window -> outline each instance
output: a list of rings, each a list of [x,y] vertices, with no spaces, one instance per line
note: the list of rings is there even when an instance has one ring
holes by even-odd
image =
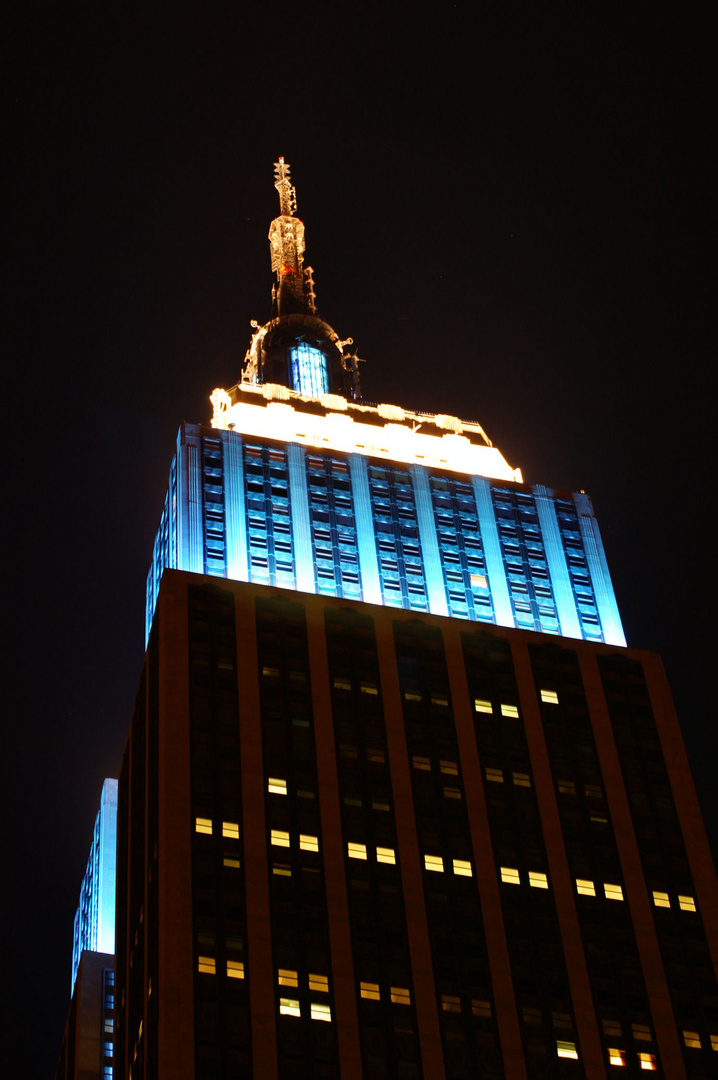
[[[377,862],[395,865],[396,861],[395,853],[394,849],[381,847],[377,847]]]
[[[654,1055],[647,1053],[638,1053],[638,1058],[641,1070],[652,1071],[657,1071],[656,1060]]]
[[[518,786],[530,788],[530,779],[528,774],[513,772],[513,782],[514,786]]]
[[[271,845],[289,848],[290,846],[289,832],[273,829],[271,831]]]
[[[476,1016],[482,1016],[480,1017],[490,1018],[491,1012],[490,1002],[478,999],[472,999],[471,1006],[472,1004],[472,1014]]]
[[[622,1037],[622,1029],[619,1021],[610,1019],[603,1019],[602,1023],[604,1034],[608,1036],[616,1036],[620,1038]]]
[[[380,763],[385,763],[385,754],[383,750],[379,749],[371,749],[367,748],[367,760],[371,762]]]
[[[417,692],[405,691],[404,696],[406,701],[421,702],[422,698],[421,694]]]
[[[700,1034],[696,1032],[688,1031],[683,1030],[683,1035],[685,1046],[689,1048],[701,1048]]]
[[[493,714],[493,707],[490,701],[479,699],[475,699],[474,704],[475,711],[479,713],[489,714]]]
[[[286,969],[278,969],[277,979],[278,985],[297,987],[298,985],[298,976],[297,971]]]
[[[449,703],[448,698],[442,695],[432,694],[431,699],[432,704],[447,707]]]
[[[310,991],[315,991],[328,993],[328,977],[323,975],[313,974],[310,973],[308,978]]]
[[[360,685],[360,689],[362,693],[377,696],[378,692],[376,685],[370,683],[362,682]]]
[[[445,798],[456,799],[460,800],[462,796],[459,788],[446,786],[443,789],[443,793]]]
[[[223,866],[234,869],[240,869],[240,860],[235,858],[223,857]]]
[[[196,817],[195,829],[197,833],[212,835],[212,823],[211,819],[200,817]]]
[[[440,770],[442,774],[449,775],[458,776],[458,766],[456,762],[448,760],[440,760]]]
[[[302,342],[289,349],[289,357],[293,389],[304,396],[313,397],[318,397],[329,392],[329,379],[327,359],[322,351]]]
[[[576,879],[576,887],[579,895],[594,896],[596,895],[595,887],[593,881],[582,879]]]
[[[284,795],[287,795],[287,783],[285,779],[273,778],[268,778],[267,787],[269,793]]]
[[[503,773],[501,769],[495,768],[487,768],[485,769],[486,779],[493,782],[503,783]]]
[[[300,834],[299,839],[299,843],[300,849],[309,851],[318,852],[319,850],[318,838],[315,836]]]
[[[431,771],[431,763],[429,757],[422,757],[414,755],[412,759],[412,763],[414,768],[420,771]]]
[[[441,999],[442,1011],[461,1013],[461,1005],[459,996],[442,995]]]
[[[351,681],[347,678],[335,677],[333,681],[334,688],[344,690],[351,690]]]
[[[625,1067],[627,1063],[626,1058],[626,1052],[620,1049],[608,1048],[609,1064],[614,1066]]]
[[[577,1054],[575,1043],[561,1040],[557,1040],[557,1057],[578,1060],[578,1052]]]
[[[390,989],[390,999],[392,1003],[406,1005],[410,1005],[411,1003],[410,992],[408,988],[392,987]]]
[[[690,896],[683,896],[679,895],[678,897],[679,907],[681,910],[695,912],[696,910],[696,906],[694,898]]]
[[[540,689],[540,698],[543,703],[558,704],[558,697],[557,692],[549,689]]]
[[[214,958],[203,956],[198,956],[198,973],[216,974],[216,964]]]
[[[371,1000],[380,1000],[380,992],[379,985],[377,984],[366,982],[360,982],[360,997]]]
[[[500,867],[501,882],[513,884],[520,884],[520,877],[518,869],[505,867]]]
[[[643,1025],[634,1023],[632,1026],[632,1031],[634,1040],[643,1041],[652,1041],[652,1037],[650,1029],[647,1025]]]
[[[224,838],[239,839],[239,823],[225,822],[223,820],[222,827],[222,834]]]
[[[576,793],[575,782],[568,780],[557,780],[558,793],[565,794],[575,795]]]
[[[670,900],[667,893],[657,891],[653,891],[653,899],[655,907],[670,908]]]
[[[366,845],[364,844],[348,842],[347,846],[348,852],[348,857],[356,859],[367,860],[367,852]]]
[[[517,705],[502,703],[501,706],[501,716],[509,718],[518,718],[519,714]]]
[[[282,876],[291,877],[291,867],[287,864],[273,863],[273,874],[277,876]]]
[[[439,856],[425,855],[424,858],[425,868],[430,871],[440,872],[444,872],[443,858]]]
[[[299,1001],[297,1000],[285,998],[280,998],[280,1008],[279,1006],[280,1015],[284,1015],[297,1017],[301,1016]]]
[[[535,888],[548,889],[548,884],[547,875],[541,872],[529,871],[529,885]]]
[[[453,871],[455,875],[471,877],[472,875],[472,866],[470,861],[455,859],[453,861]]]
[[[718,1052],[718,1035],[712,1034],[710,1036],[711,1045],[711,1049]]]
[[[624,898],[621,885],[604,883],[604,891],[606,899],[622,901],[624,900]]]
[[[603,797],[602,789],[599,785],[585,784],[585,790],[586,796],[590,798],[599,798],[599,799]]]
[[[244,967],[244,963],[240,961],[228,960],[227,963],[227,977],[240,979],[244,979],[245,975]]]
[[[312,1002],[310,1005],[310,1013],[311,1019],[329,1022],[332,1020],[330,1006],[326,1004],[321,1004]]]

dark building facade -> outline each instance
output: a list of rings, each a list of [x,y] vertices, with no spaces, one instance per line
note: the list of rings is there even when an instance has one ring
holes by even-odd
[[[168,570],[163,575],[119,786],[118,833],[116,1076],[125,1078],[334,1077],[510,1078],[635,1076],[648,1070],[671,1080],[714,1077],[718,1060],[718,887],[671,698],[657,654],[352,601]]]
[[[73,992],[54,1080],[112,1080],[114,1055],[114,955],[86,949],[81,951],[75,967],[73,957]]]

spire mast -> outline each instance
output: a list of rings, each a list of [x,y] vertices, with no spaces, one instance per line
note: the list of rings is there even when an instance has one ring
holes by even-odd
[[[313,282],[309,291],[306,287],[307,272],[303,268],[304,238],[304,223],[295,215],[297,210],[296,191],[291,182],[290,165],[281,157],[274,165],[275,185],[279,196],[280,216],[272,221],[269,232],[272,267],[277,276],[276,294],[279,316],[295,313],[315,313]]]

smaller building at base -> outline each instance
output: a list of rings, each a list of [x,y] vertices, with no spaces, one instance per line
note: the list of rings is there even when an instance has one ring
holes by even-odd
[[[73,987],[73,994],[54,1080],[113,1080],[114,1007],[114,955],[83,950],[78,964]]]

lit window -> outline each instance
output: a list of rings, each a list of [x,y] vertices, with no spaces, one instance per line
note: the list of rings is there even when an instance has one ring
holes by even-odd
[[[372,809],[382,811],[388,812],[390,810],[390,806],[388,803],[381,801],[372,801]]]
[[[492,714],[493,712],[493,708],[490,701],[479,699],[475,699],[474,704],[475,711],[479,713]]]
[[[371,762],[380,763],[384,763],[385,759],[385,755],[383,750],[377,749],[367,749],[367,760]]]
[[[222,827],[222,834],[224,838],[239,839],[239,823],[225,822],[223,820]]]
[[[442,774],[449,775],[458,776],[458,766],[456,762],[448,760],[440,760],[440,770]]]
[[[621,885],[604,883],[604,892],[607,899],[623,901],[624,897]]]
[[[622,1037],[622,1029],[619,1021],[610,1019],[602,1019],[603,1032],[608,1036],[613,1036]]]
[[[624,1050],[613,1048],[608,1048],[609,1064],[611,1065],[621,1067],[625,1067],[627,1063],[626,1058],[626,1054]]]
[[[331,1010],[329,1005],[316,1003],[312,1002],[310,1005],[310,1019],[331,1022]]]
[[[278,969],[277,981],[279,985],[285,986],[296,987],[298,986],[298,975],[296,971],[285,969]]]
[[[410,992],[408,988],[390,987],[390,999],[392,1003],[406,1005],[410,1005],[411,1003]]]
[[[449,703],[447,698],[441,695],[432,694],[431,699],[432,704],[440,706],[448,706]]]
[[[530,782],[530,778],[528,774],[513,772],[513,784],[516,786],[527,787],[528,789],[531,785]]]
[[[535,888],[548,889],[548,884],[547,875],[541,872],[529,871],[529,885]]]
[[[486,779],[493,782],[503,783],[503,773],[501,769],[487,767],[485,771]]]
[[[653,895],[654,905],[657,907],[666,908],[670,908],[670,900],[668,894],[664,892],[653,891]]]
[[[372,695],[378,695],[378,690],[375,684],[368,683],[362,682],[360,685],[360,689],[362,693]]]
[[[381,847],[377,847],[377,862],[381,863],[392,864],[392,865],[396,864],[395,849]]]
[[[235,858],[224,857],[223,861],[223,865],[226,867],[236,869],[240,869],[240,860]]]
[[[289,356],[293,389],[305,397],[318,397],[329,392],[329,379],[327,358],[321,350],[302,342],[289,349]]]
[[[700,1034],[696,1032],[688,1031],[683,1030],[683,1035],[685,1046],[689,1048],[701,1048]]]
[[[476,999],[472,999],[472,1014],[478,1016],[490,1018],[491,1014],[491,1010],[490,1003],[487,1001]]]
[[[198,956],[198,972],[200,973],[215,974],[216,970],[216,964],[214,958],[203,956]]]
[[[298,1000],[284,998],[280,998],[280,1008],[279,1006],[280,1015],[284,1015],[297,1017],[301,1017],[300,1005]]]
[[[419,702],[423,699],[420,693],[409,691],[405,691],[404,696],[405,700]]]
[[[371,1000],[380,1000],[380,992],[379,985],[377,984],[366,982],[360,982],[360,997]]]
[[[344,690],[351,690],[351,682],[348,678],[343,678],[335,677],[333,682],[334,688]]]
[[[270,777],[268,780],[268,792],[274,794],[287,795],[287,782],[283,779]]]
[[[590,821],[594,823],[607,824],[609,819],[604,815],[591,813],[590,816]]]
[[[414,755],[412,759],[413,767],[418,770],[423,771],[431,771],[431,763],[429,757],[422,757]]]
[[[443,1011],[461,1013],[461,1005],[459,996],[442,995],[441,1002]]]
[[[279,669],[266,666],[262,668],[262,675],[269,678],[279,678]]]
[[[291,868],[288,864],[284,864],[275,863],[273,866],[273,874],[277,876],[282,876],[291,877]]]
[[[710,1035],[711,1047],[712,1050],[718,1052],[718,1035],[712,1034]]]
[[[356,859],[367,860],[367,852],[366,845],[364,844],[348,842],[347,846],[348,852],[348,857]]]
[[[443,858],[439,856],[426,855],[424,856],[425,868],[428,870],[438,872],[444,872]]]
[[[696,906],[694,898],[690,896],[684,896],[678,895],[679,908],[684,911],[696,912]]]
[[[509,718],[518,718],[519,714],[517,705],[502,703],[501,706],[501,716]]]
[[[575,782],[568,780],[557,780],[558,793],[575,795],[576,793]]]
[[[276,846],[289,848],[290,846],[289,832],[273,829],[271,831],[271,844]]]
[[[315,836],[300,834],[299,839],[299,846],[301,850],[318,852],[319,850],[318,838]]]
[[[647,1025],[643,1025],[634,1023],[632,1026],[632,1031],[634,1040],[643,1041],[652,1041],[652,1037],[650,1029]]]
[[[647,1053],[638,1053],[638,1058],[641,1070],[652,1071],[657,1071],[656,1059],[654,1055]]]
[[[470,861],[455,859],[453,861],[453,871],[455,875],[471,877],[472,875],[472,866]]]
[[[443,793],[445,798],[457,799],[460,800],[462,796],[459,788],[445,786],[443,789]]]
[[[585,790],[586,796],[590,798],[602,798],[603,796],[602,790],[599,785],[585,784]]]
[[[581,879],[576,879],[576,887],[579,895],[596,896],[595,887],[593,881]]]
[[[514,868],[500,867],[501,882],[515,884],[520,884],[520,879],[519,870]]]
[[[196,817],[196,823],[195,827],[197,833],[212,835],[212,823],[211,819],[200,817]]]
[[[578,1052],[577,1054],[575,1043],[561,1040],[557,1040],[557,1057],[578,1060]]]
[[[245,975],[244,966],[243,962],[239,961],[227,960],[227,976],[231,978],[244,979]]]
[[[328,977],[323,975],[313,974],[310,973],[308,977],[310,991],[315,991],[328,993]]]

